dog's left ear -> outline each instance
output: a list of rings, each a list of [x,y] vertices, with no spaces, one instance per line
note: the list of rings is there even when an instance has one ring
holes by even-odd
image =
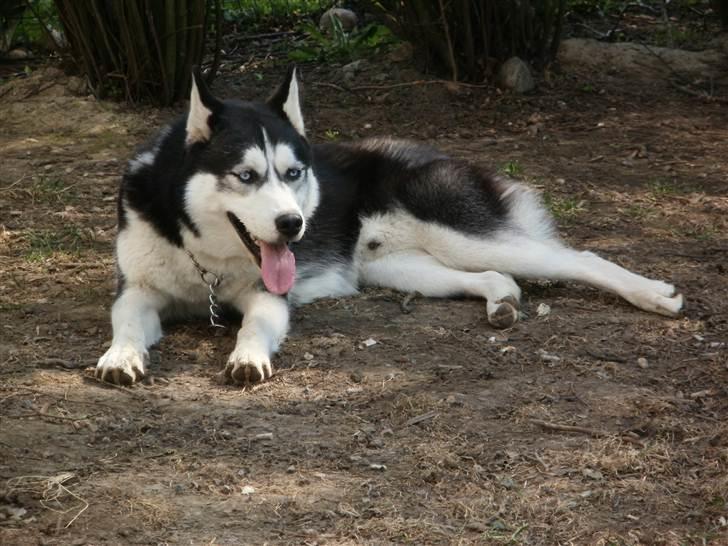
[[[305,137],[305,129],[299,101],[299,90],[296,67],[293,65],[288,68],[286,76],[283,82],[270,98],[267,103],[271,108],[285,119],[289,121],[299,134]]]
[[[195,66],[192,72],[192,90],[191,88],[189,111],[186,126],[186,144],[189,146],[195,143],[209,141],[211,136],[215,120],[214,116],[220,110],[222,103],[212,95],[207,86],[199,67]]]

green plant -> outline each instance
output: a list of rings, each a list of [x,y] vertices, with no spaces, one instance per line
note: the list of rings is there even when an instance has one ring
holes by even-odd
[[[332,18],[333,30],[330,36],[323,32],[311,22],[305,23],[300,27],[305,34],[305,38],[295,44],[295,48],[289,52],[288,56],[291,61],[297,62],[320,61],[336,61],[347,62],[374,54],[389,46],[397,41],[393,34],[386,26],[373,23],[349,33],[344,30],[339,19]]]
[[[543,199],[545,204],[555,219],[560,222],[568,222],[587,210],[586,201],[577,199],[572,197],[562,198],[554,196],[548,192],[544,192]]]
[[[632,218],[638,220],[643,220],[647,218],[654,213],[654,209],[637,204],[633,204],[624,209],[623,213]]]
[[[48,204],[55,203],[68,203],[75,195],[73,188],[73,184],[66,184],[61,178],[42,175],[33,180],[28,189],[33,203],[44,203]]]
[[[506,163],[500,167],[499,171],[504,174],[511,176],[519,176],[523,174],[523,168],[517,160],[511,160]]]
[[[663,179],[654,179],[649,182],[648,185],[651,194],[655,197],[664,197],[674,195],[680,193],[678,186],[674,182]]]
[[[334,141],[338,139],[340,137],[340,133],[338,130],[332,129],[327,129],[324,134],[325,138],[328,140]]]
[[[304,17],[310,17],[322,12],[332,4],[327,0],[222,0],[222,11],[223,17],[227,22],[245,24],[247,28],[252,27],[266,26],[299,20]]]
[[[26,259],[30,261],[40,261],[56,253],[78,254],[83,246],[85,239],[83,232],[78,226],[65,226],[57,230],[49,229],[35,229],[29,230],[25,237],[28,246],[26,254]]]

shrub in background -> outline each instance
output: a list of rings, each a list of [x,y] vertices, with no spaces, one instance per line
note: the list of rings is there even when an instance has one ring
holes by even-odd
[[[202,61],[209,12],[216,12],[216,26],[219,31],[220,9],[219,1],[214,3],[215,10],[205,0],[125,0],[121,1],[91,0],[55,0],[60,20],[73,57],[85,73],[92,89],[97,96],[123,98],[131,102],[150,100],[159,104],[168,105],[188,95],[192,66]]]
[[[394,21],[399,34],[406,37],[435,63],[448,68],[454,80],[463,79],[479,81],[484,78],[495,63],[516,55],[540,64],[548,61],[555,56],[559,41],[562,22],[566,7],[566,0],[380,0],[374,3]]]

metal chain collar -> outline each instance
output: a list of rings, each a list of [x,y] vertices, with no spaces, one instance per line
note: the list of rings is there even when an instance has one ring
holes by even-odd
[[[202,267],[191,252],[185,249],[185,251],[190,258],[202,280],[208,286],[209,294],[208,296],[210,321],[211,326],[217,328],[225,328],[226,326],[220,322],[221,318],[221,310],[215,289],[221,284],[223,277],[215,274]]]

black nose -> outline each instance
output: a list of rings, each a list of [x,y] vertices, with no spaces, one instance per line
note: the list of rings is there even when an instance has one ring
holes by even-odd
[[[275,219],[276,229],[283,235],[289,238],[295,237],[300,231],[303,225],[303,218],[297,214],[284,214],[279,216]]]

